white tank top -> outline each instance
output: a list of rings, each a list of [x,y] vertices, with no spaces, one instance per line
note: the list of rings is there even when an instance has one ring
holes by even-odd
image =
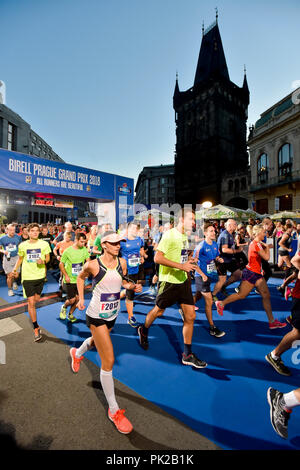
[[[98,257],[97,259],[99,266],[99,272],[93,279],[92,283],[93,287],[93,291],[92,298],[87,309],[86,314],[90,317],[110,321],[116,318],[120,309],[120,293],[122,284],[123,276],[122,268],[119,259],[116,268],[112,269],[107,268]]]

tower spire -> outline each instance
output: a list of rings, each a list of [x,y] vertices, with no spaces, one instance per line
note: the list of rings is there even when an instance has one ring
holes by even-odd
[[[218,24],[218,8],[217,7],[215,8],[216,14],[216,24]]]

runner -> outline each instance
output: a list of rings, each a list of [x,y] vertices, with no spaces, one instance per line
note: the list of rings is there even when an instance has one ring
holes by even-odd
[[[112,230],[111,225],[112,224],[106,223],[99,226],[99,228],[98,232],[99,232],[94,241],[92,252],[98,256],[100,256],[102,253],[103,252],[101,242],[101,238],[104,233]]]
[[[291,245],[293,238],[292,236],[293,226],[292,224],[286,224],[284,227],[284,232],[279,242],[278,259],[278,268],[281,268],[283,266],[284,262],[288,268],[291,268],[291,263],[290,254],[293,250],[292,251]]]
[[[144,244],[143,240],[137,236],[138,226],[136,222],[133,221],[128,223],[127,228],[127,235],[124,241],[121,242],[120,255],[126,260],[128,269],[128,275],[133,282],[137,283],[143,279],[139,279],[139,270],[141,262],[141,257],[145,257]],[[126,298],[125,302],[128,315],[128,319],[127,323],[135,328],[138,326],[136,319],[133,314],[133,301],[135,293],[131,288],[126,291]]]
[[[228,219],[225,225],[225,230],[221,232],[219,236],[217,241],[220,253],[220,257],[223,259],[223,263],[218,263],[217,268],[219,276],[218,282],[215,285],[213,292],[213,298],[216,302],[218,300],[217,293],[221,291],[225,295],[227,295],[226,288],[229,285],[241,279],[242,272],[239,267],[234,255],[241,252],[243,247],[235,248],[235,243],[234,234],[237,228],[236,220],[232,219]],[[231,276],[227,280],[227,271],[231,272]]]
[[[210,287],[211,282],[215,282],[218,280],[218,276],[215,261],[223,263],[223,259],[219,257],[219,251],[218,246],[215,240],[216,237],[214,225],[208,222],[204,226],[204,232],[205,240],[201,241],[196,247],[193,254],[194,258],[198,259],[198,265],[203,273],[206,275],[206,282],[203,278],[196,270],[195,273],[195,278],[196,292],[194,298],[195,304],[203,295],[205,302],[205,312],[209,325],[209,334],[218,338],[224,336],[225,332],[216,327],[214,324],[212,316],[212,310],[213,300]]]
[[[18,285],[16,281],[19,275],[19,271],[16,276],[13,271],[17,261],[18,255],[18,247],[22,241],[21,237],[15,233],[15,227],[12,223],[7,226],[7,234],[0,238],[0,244],[1,248],[0,252],[4,254],[2,263],[4,271],[7,277],[8,296],[15,296],[13,291],[18,289]]]
[[[22,264],[21,273],[23,288],[23,296],[28,299],[28,312],[32,322],[34,331],[34,340],[39,341],[42,337],[40,328],[37,322],[36,304],[40,299],[45,280],[46,272],[46,265],[49,261],[50,257],[50,248],[48,243],[39,239],[39,226],[36,222],[28,225],[29,240],[21,243],[18,248],[18,253],[19,257],[13,271],[14,276],[16,276],[21,265]]]
[[[71,237],[72,241],[75,241],[75,231],[73,230],[73,226],[71,222],[66,222],[64,226],[65,227],[65,231],[64,232],[60,232],[54,240],[53,243],[56,247],[56,244],[64,239],[64,233],[67,232],[71,234]]]
[[[159,271],[159,288],[155,307],[148,313],[144,325],[138,326],[138,331],[141,347],[146,350],[149,346],[148,339],[148,330],[157,317],[162,316],[166,308],[170,307],[179,302],[184,314],[182,335],[183,333],[184,349],[181,363],[199,368],[203,368],[207,366],[206,362],[199,359],[192,351],[192,341],[194,322],[196,316],[193,296],[187,273],[196,269],[196,264],[192,259],[188,261],[188,249],[186,232],[192,229],[195,222],[195,216],[193,210],[189,209],[182,209],[177,216],[177,226],[164,234],[158,246],[155,256],[155,262],[160,264]]]
[[[76,373],[79,371],[80,363],[83,358],[83,354],[89,349],[95,345],[101,360],[100,379],[103,391],[109,406],[108,413],[108,417],[115,425],[118,431],[124,434],[130,433],[133,428],[129,420],[124,416],[125,410],[120,409],[116,401],[114,389],[114,384],[112,372],[114,361],[114,356],[113,345],[110,336],[110,332],[114,325],[120,308],[120,292],[122,285],[128,290],[131,289],[137,292],[141,292],[142,286],[123,280],[127,270],[126,261],[118,256],[120,246],[120,242],[125,239],[111,230],[103,234],[102,238],[103,254],[100,258],[89,260],[85,265],[78,277],[77,282],[79,296],[78,309],[84,311],[84,285],[86,277],[93,276],[93,295],[86,312],[86,322],[92,333],[92,337],[86,339],[79,349],[71,348],[70,353],[72,360],[72,370]]]
[[[270,329],[281,328],[285,327],[288,324],[279,322],[277,319],[274,319],[270,300],[270,293],[266,282],[263,276],[261,259],[268,260],[270,255],[270,247],[262,241],[266,234],[263,225],[257,225],[253,227],[253,232],[254,240],[249,244],[248,257],[249,261],[246,267],[243,271],[241,284],[239,293],[232,294],[222,301],[216,301],[215,303],[219,314],[223,315],[224,308],[227,304],[246,298],[254,287],[255,286],[262,297],[263,306],[268,318]]]
[[[300,275],[299,271],[298,277],[295,286],[291,292],[292,299],[291,315],[288,316],[286,320],[292,326],[292,330],[283,337],[281,341],[275,349],[265,356],[265,358],[280,375],[290,376],[291,374],[290,370],[285,366],[281,358],[282,354],[291,349],[296,342],[300,340]],[[298,270],[299,269],[300,267],[300,257],[298,252],[292,259],[292,262]]]
[[[77,278],[85,262],[89,257],[89,253],[85,245],[86,243],[86,235],[80,232],[76,234],[74,244],[68,248],[64,250],[60,260],[59,266],[63,276],[63,283],[65,284],[67,293],[67,299],[61,308],[59,317],[62,321],[66,319],[67,309],[70,305],[70,308],[67,319],[73,323],[77,321],[73,314],[76,309],[76,306],[78,301]]]

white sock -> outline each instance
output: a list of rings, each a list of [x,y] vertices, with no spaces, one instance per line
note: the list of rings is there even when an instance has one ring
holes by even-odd
[[[117,410],[118,412],[119,407],[116,401],[115,397],[114,386],[114,382],[112,374],[112,371],[105,371],[101,369],[100,372],[100,380],[106,399],[108,403],[111,414],[115,414]]]
[[[92,337],[90,337],[86,339],[76,351],[75,355],[78,359],[79,358],[86,352],[91,348],[91,343]]]
[[[280,357],[278,356],[276,356],[272,350],[271,355],[271,357],[276,360]]]
[[[284,394],[283,397],[284,402],[287,408],[291,409],[295,407],[300,405],[300,403],[297,398],[293,390],[291,392]]]

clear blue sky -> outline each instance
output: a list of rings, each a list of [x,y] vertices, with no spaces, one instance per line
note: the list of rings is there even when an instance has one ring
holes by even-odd
[[[292,91],[292,82],[300,79],[299,42],[300,30],[299,26],[300,0],[84,0],[0,0],[0,77],[6,84],[6,104],[28,122],[35,131],[68,163],[127,176],[136,179],[144,166],[173,163],[175,143],[175,127],[172,100],[177,70],[179,75],[179,86],[182,91],[190,88],[193,84],[202,36],[202,20],[208,27],[215,19],[215,6],[219,12],[219,26],[231,81],[242,86],[244,63],[247,68],[247,77],[250,90],[249,125],[255,122],[263,111]]]

